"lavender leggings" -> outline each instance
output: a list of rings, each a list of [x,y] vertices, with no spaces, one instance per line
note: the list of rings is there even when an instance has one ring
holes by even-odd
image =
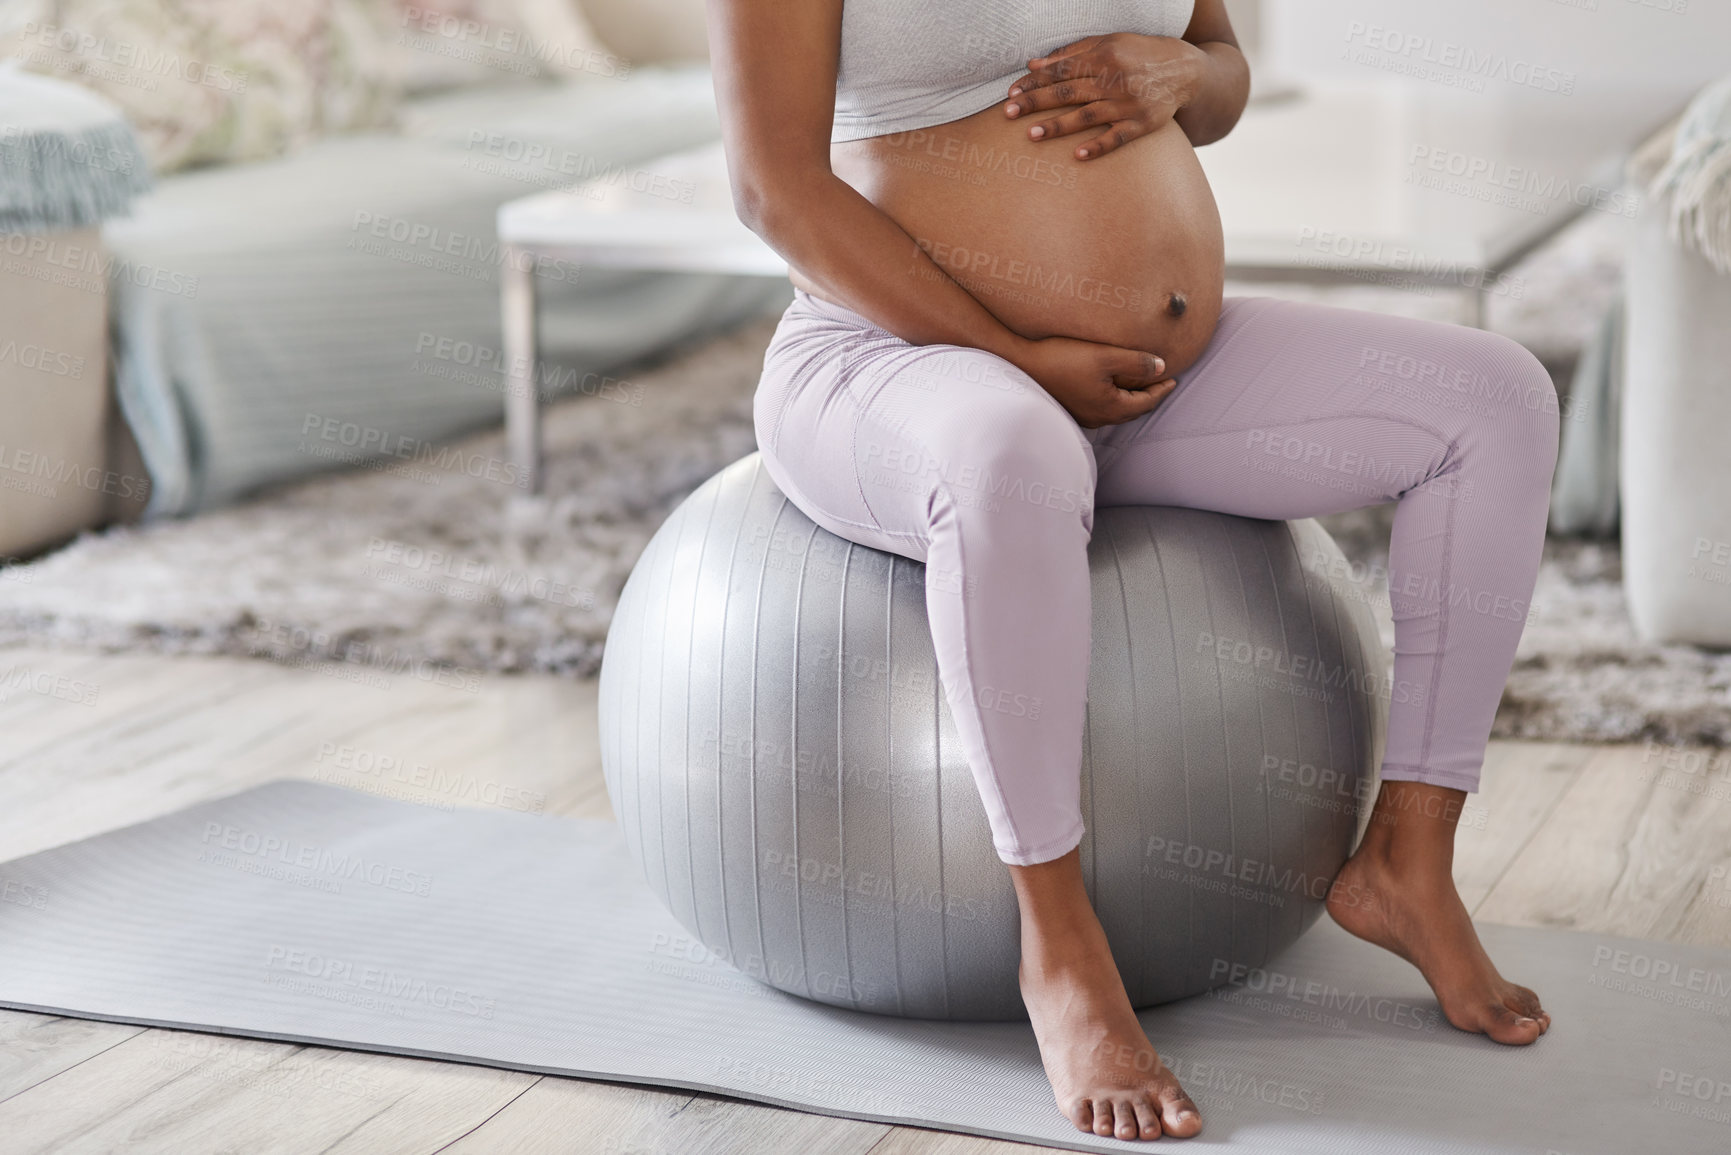
[[[799,291],[774,335],[754,404],[757,438],[771,478],[815,522],[852,541],[926,562],[928,612],[942,682],[1003,861],[1025,865],[1055,859],[1077,845],[1083,833],[1079,783],[1091,620],[1087,548],[1095,506],[1145,504],[1182,506],[1270,520],[1316,516],[1398,499],[1388,564],[1396,640],[1383,777],[1475,790],[1490,727],[1524,622],[1540,558],[1558,435],[1557,400],[1547,371],[1516,342],[1478,330],[1266,298],[1229,298],[1210,346],[1156,411],[1125,424],[1087,431],[1025,373],[985,351],[950,345],[912,346],[849,310]]]

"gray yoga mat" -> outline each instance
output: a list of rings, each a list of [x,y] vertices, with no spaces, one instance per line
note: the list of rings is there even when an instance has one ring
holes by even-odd
[[[1056,1114],[1027,1025],[886,1019],[808,1002],[762,985],[697,947],[654,902],[611,824],[495,811],[442,811],[308,782],[280,782],[0,866],[0,1005],[35,1011],[379,1051],[542,1072],[705,1090],[814,1112],[967,1132],[1082,1150],[1129,1150],[1127,1143],[1077,1133]],[[1415,970],[1323,923],[1269,967],[1215,993],[1142,1013],[1143,1023],[1205,1112],[1206,1130],[1187,1150],[1269,1153],[1707,1153],[1731,1148],[1731,951],[1562,932],[1484,926],[1487,944],[1506,971],[1542,991],[1556,1025],[1534,1048],[1508,1049],[1448,1028]]]

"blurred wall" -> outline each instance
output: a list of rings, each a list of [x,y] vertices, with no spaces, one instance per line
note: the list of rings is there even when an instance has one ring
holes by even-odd
[[[1673,96],[1678,103],[1711,79],[1731,73],[1731,2],[1724,0],[1415,0],[1261,0],[1264,59],[1287,76],[1371,75],[1348,51],[1369,46],[1373,28],[1414,40],[1429,38],[1433,56],[1447,44],[1479,53],[1504,53],[1523,64],[1570,75],[1579,91],[1600,94],[1632,89]],[[1424,50],[1416,47],[1405,58],[1422,57]]]
[[[669,63],[707,59],[704,0],[580,0],[581,7],[598,36],[612,51],[636,63]]]

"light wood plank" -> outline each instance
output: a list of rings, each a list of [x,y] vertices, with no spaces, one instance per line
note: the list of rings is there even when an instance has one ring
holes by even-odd
[[[1556,807],[1592,753],[1591,747],[1550,743],[1494,742],[1487,751],[1480,792],[1469,797],[1457,830],[1454,877],[1468,911],[1474,911]]]
[[[475,693],[397,675],[381,686],[332,677],[327,666],[293,669],[243,659],[111,658],[93,707],[43,697],[35,712],[9,734],[8,753],[0,762],[0,860],[141,821],[278,777],[320,778],[429,804],[494,804],[609,817],[594,738],[595,682],[552,678],[485,678]],[[57,655],[32,654],[21,665],[33,671],[55,671]]]
[[[144,1029],[134,1026],[20,1012],[0,1009],[0,1103],[141,1033]]]
[[[934,1130],[899,1127],[871,1150],[870,1155],[1031,1155],[1038,1152],[1049,1152],[1052,1148]]]
[[[441,1151],[440,1155],[660,1155],[803,1155],[807,1152],[864,1155],[892,1129],[886,1125],[796,1112],[709,1095],[551,1077],[544,1079],[479,1128]]]
[[[0,1103],[0,1130],[8,1155],[110,1155],[114,1152],[212,1153],[245,1152],[249,1155],[297,1155],[309,1151],[351,1155],[422,1155],[459,1137],[536,1083],[538,1076],[494,1069],[183,1032],[150,1029]]]
[[[1715,866],[1726,866],[1731,837],[1731,801],[1724,793],[1699,793],[1664,780],[1642,746],[1599,747],[1582,767],[1577,778],[1484,901],[1478,913],[1489,921],[1558,927],[1655,939],[1731,944],[1731,929],[1706,891]]]

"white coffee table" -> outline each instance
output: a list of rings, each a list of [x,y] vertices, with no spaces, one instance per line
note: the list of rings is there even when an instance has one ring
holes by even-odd
[[[1672,111],[1629,101],[1506,99],[1409,82],[1374,80],[1311,86],[1294,98],[1253,103],[1230,137],[1199,152],[1223,214],[1227,275],[1239,280],[1355,281],[1467,293],[1474,322],[1482,324],[1484,301],[1494,293],[1514,290],[1506,271],[1568,223],[1590,209],[1633,213],[1618,180],[1619,161]],[[606,267],[786,277],[787,263],[739,222],[733,209],[720,142],[658,160],[644,169],[506,203],[496,223],[505,257],[502,284],[508,444],[533,493],[540,493],[543,475],[535,332],[534,261],[542,257]]]

